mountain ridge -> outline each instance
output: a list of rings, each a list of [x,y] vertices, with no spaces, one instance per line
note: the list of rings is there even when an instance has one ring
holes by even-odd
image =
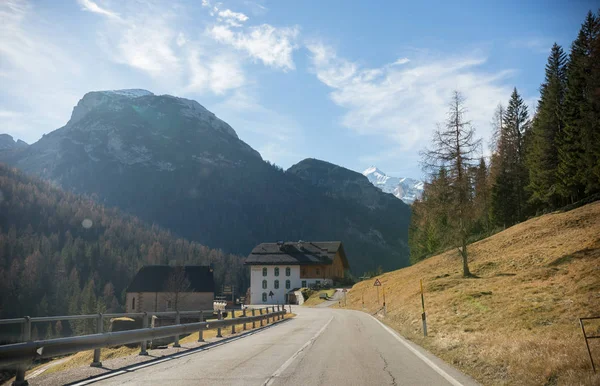
[[[388,270],[408,265],[408,224],[411,210],[399,201],[390,204],[387,195],[373,188],[360,173],[339,169],[334,175],[347,187],[360,189],[349,195],[329,183],[318,186],[306,182],[311,173],[319,177],[319,168],[310,168],[302,178],[292,170],[284,171],[263,160],[259,153],[240,139],[231,127],[197,102],[167,95],[158,96],[144,90],[87,92],[73,110],[71,118],[66,125],[42,137],[39,141],[19,151],[0,152],[0,161],[44,178],[73,192],[91,195],[104,205],[115,206],[148,222],[155,222],[180,236],[230,253],[247,254],[256,245],[264,241],[326,239],[344,241],[353,272],[357,274],[382,268]]]
[[[406,177],[393,177],[388,175],[375,166],[371,166],[362,172],[363,175],[367,177],[370,182],[384,192],[393,194],[397,198],[410,205],[414,201],[422,196],[424,185],[423,181],[418,180]]]

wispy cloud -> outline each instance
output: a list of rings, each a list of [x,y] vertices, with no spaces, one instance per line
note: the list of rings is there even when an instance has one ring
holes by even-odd
[[[529,38],[524,38],[512,40],[507,43],[510,48],[524,49],[529,50],[536,53],[543,54],[549,54],[551,48],[554,42],[553,40],[547,37],[527,37]]]
[[[251,27],[246,31],[234,31],[229,27],[225,25],[215,25],[210,30],[210,34],[216,41],[230,45],[239,50],[244,51],[251,57],[262,61],[265,65],[285,70],[293,70],[295,67],[292,54],[298,47],[295,41],[299,33],[299,29],[295,27],[276,28],[267,24]]]
[[[91,12],[99,14],[117,20],[121,20],[120,16],[116,13],[109,10],[101,7],[96,3],[90,0],[78,0],[78,3],[82,6],[82,10]]]
[[[335,104],[347,110],[341,118],[341,124],[359,134],[384,136],[390,145],[373,158],[393,158],[407,152],[415,152],[427,144],[436,123],[445,120],[449,97],[454,89],[460,89],[467,97],[468,115],[480,135],[487,137],[490,132],[489,123],[495,106],[509,97],[511,89],[505,79],[513,72],[507,71],[487,73],[479,69],[486,61],[485,57],[467,55],[442,59],[422,60],[409,66],[409,59],[403,58],[377,68],[363,68],[357,63],[338,57],[334,49],[320,42],[314,42],[307,45],[312,61],[312,70],[320,81],[331,88],[330,97]]]

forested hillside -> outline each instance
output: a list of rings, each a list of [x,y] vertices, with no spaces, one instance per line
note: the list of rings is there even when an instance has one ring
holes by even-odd
[[[600,14],[589,12],[567,56],[562,47],[556,44],[552,46],[545,70],[545,79],[540,88],[540,96],[536,110],[532,115],[515,87],[506,107],[499,105],[492,119],[494,134],[491,145],[492,153],[490,159],[476,158],[472,146],[477,145],[477,139],[465,129],[470,126],[467,117],[468,101],[461,101],[453,116],[458,119],[445,123],[445,130],[458,135],[454,150],[446,148],[448,143],[434,138],[432,151],[424,154],[434,156],[436,163],[425,157],[424,163],[431,174],[430,180],[425,186],[423,197],[414,203],[409,234],[411,261],[415,262],[450,248],[457,248],[466,257],[466,242],[482,238],[533,216],[548,212],[579,201],[590,201],[600,193]]]
[[[146,224],[137,218],[111,208],[106,208],[85,197],[62,191],[41,180],[29,177],[0,163],[0,319],[28,315],[58,315],[104,311],[119,311],[123,309],[124,291],[130,280],[143,264],[164,264],[176,262],[187,264],[214,264],[216,285],[232,283],[248,285],[241,257],[224,253],[175,236],[166,230]]]

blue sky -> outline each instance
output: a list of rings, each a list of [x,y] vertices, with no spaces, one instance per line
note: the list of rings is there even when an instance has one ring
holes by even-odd
[[[320,158],[360,172],[373,164],[393,176],[421,177],[418,153],[427,144],[437,122],[443,121],[451,91],[458,88],[465,96],[470,118],[479,136],[488,142],[493,111],[498,103],[506,103],[513,87],[517,87],[533,111],[550,46],[556,41],[567,50],[588,10],[596,10],[594,1],[422,1],[260,1],[246,0],[224,1],[67,0],[45,1],[5,0],[0,5],[0,130],[31,143],[67,122],[74,105],[89,90],[137,88],[194,99],[234,127],[240,137],[269,160],[285,168],[307,157]]]

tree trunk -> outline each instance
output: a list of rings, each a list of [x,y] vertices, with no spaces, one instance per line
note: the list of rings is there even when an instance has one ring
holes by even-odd
[[[468,265],[467,241],[463,235],[462,240],[462,248],[461,252],[463,263],[463,276],[466,277],[471,277],[472,275],[470,272]]]

